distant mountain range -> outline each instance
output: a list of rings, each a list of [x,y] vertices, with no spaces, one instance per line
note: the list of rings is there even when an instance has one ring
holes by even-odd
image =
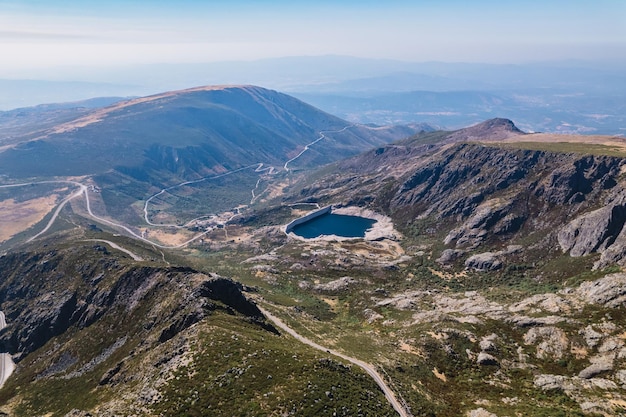
[[[0,110],[44,103],[79,100],[100,96],[143,96],[163,91],[182,89],[192,85],[255,84],[289,93],[341,118],[360,123],[429,123],[448,129],[456,129],[494,117],[510,118],[525,130],[568,133],[625,134],[626,65],[619,57],[613,62],[551,62],[508,65],[471,63],[413,62],[365,59],[341,56],[319,56],[315,57],[289,57],[246,62],[223,62],[171,65],[145,65],[123,68],[67,68],[54,72],[24,74],[25,80],[0,80],[3,94],[0,98]]]
[[[495,117],[504,117],[512,119],[525,131],[540,131],[569,134],[597,134],[626,135],[626,103],[621,92],[592,92],[573,89],[547,87],[540,89],[504,89],[491,91],[469,90],[443,91],[411,91],[403,92],[361,91],[294,93],[297,97],[337,116],[359,123],[407,123],[417,121],[448,129],[457,129]]]

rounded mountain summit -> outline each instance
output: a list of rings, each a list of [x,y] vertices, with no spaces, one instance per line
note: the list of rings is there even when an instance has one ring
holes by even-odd
[[[288,95],[254,86],[208,86],[158,94],[120,102],[82,114],[74,119],[53,126],[42,132],[12,139],[12,144],[0,152],[0,174],[15,178],[39,176],[71,176],[100,174],[114,170],[139,180],[158,178],[165,182],[169,179],[193,179],[236,169],[256,163],[281,166],[326,132],[325,139],[302,155],[292,169],[318,166],[412,134],[421,128],[407,126],[378,128],[352,124],[322,111]]]

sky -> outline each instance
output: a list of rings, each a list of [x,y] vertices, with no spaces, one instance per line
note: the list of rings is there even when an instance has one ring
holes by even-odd
[[[191,63],[258,59],[289,56],[343,55],[357,57],[417,61],[512,63],[573,59],[582,60],[621,58],[626,56],[626,0],[527,0],[523,1],[481,0],[341,1],[199,0],[110,0],[106,1],[80,0],[0,0],[0,77],[13,77],[54,68],[70,66],[98,67],[158,63]]]

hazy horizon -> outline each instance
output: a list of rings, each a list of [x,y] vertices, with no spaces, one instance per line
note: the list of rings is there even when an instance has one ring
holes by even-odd
[[[604,0],[591,3],[581,1],[523,2],[507,3],[485,0],[470,3],[457,1],[429,2],[389,1],[382,4],[373,1],[319,2],[253,1],[207,2],[188,0],[172,3],[164,1],[124,1],[96,2],[20,0],[1,2],[0,7],[0,53],[7,58],[0,67],[0,78],[23,78],[62,77],[64,68],[113,68],[149,64],[185,64],[230,61],[253,61],[277,57],[335,55],[414,62],[458,62],[508,64],[568,60],[591,61],[620,61],[626,54],[626,4],[618,1]]]
[[[0,111],[42,104],[72,102],[98,97],[142,96],[203,85],[230,84],[252,84],[300,96],[325,110],[357,122],[385,123],[426,122],[440,126],[460,126],[495,115],[514,118],[529,130],[568,129],[572,131],[622,133],[622,106],[626,82],[626,2],[602,0],[596,2],[555,0],[547,2],[535,0],[504,2],[492,0],[465,1],[350,1],[220,0],[216,1],[114,0],[108,2],[65,0],[11,0],[0,2],[0,52],[5,59],[0,67]],[[480,91],[488,94],[429,95],[437,98],[424,109],[415,104],[423,99],[415,95],[386,98],[383,93],[417,92]],[[447,114],[450,107],[463,116],[431,117],[432,112]]]

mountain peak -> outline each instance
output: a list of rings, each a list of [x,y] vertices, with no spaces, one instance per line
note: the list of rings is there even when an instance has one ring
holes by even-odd
[[[515,126],[514,122],[509,119],[503,118],[493,118],[473,126],[473,127],[477,127],[482,128],[487,130],[500,129],[516,133],[524,133]]]
[[[516,127],[512,120],[501,118],[495,118],[488,120],[467,128],[464,128],[452,133],[449,137],[453,142],[477,140],[484,141],[497,141],[520,135],[524,135],[525,133]]]
[[[324,112],[293,97],[274,91],[251,85],[222,85],[218,86],[201,86],[131,99],[81,114],[77,118],[53,125],[37,137],[15,138],[13,147],[0,153],[0,174],[22,172],[30,176],[44,173],[58,175],[94,175],[113,170],[141,181],[155,175],[173,182],[201,178],[261,163],[278,167],[297,158],[299,168],[311,167],[336,160],[414,133],[414,129],[373,129],[355,125]],[[308,145],[321,138],[328,138],[321,145],[309,150]],[[74,154],[76,163],[68,164],[62,155]],[[27,163],[34,160],[45,162],[37,164]]]
[[[254,89],[263,90],[262,88],[250,85],[210,85],[206,86],[201,86],[180,90],[176,90],[120,101],[111,105],[97,109],[82,117],[57,126],[50,133],[57,134],[64,133],[99,122],[112,113],[118,111],[138,105],[157,101],[165,99],[172,99],[192,93],[198,92],[219,91],[223,91],[231,89],[242,90],[250,90]]]

